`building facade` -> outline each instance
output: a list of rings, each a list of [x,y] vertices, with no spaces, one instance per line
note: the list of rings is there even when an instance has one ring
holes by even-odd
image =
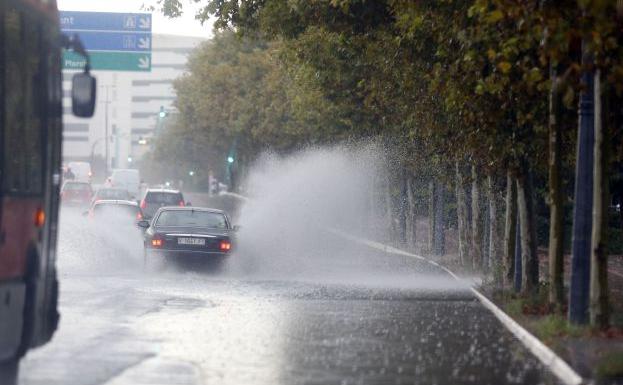
[[[97,104],[94,116],[88,119],[81,119],[71,115],[71,71],[64,72],[63,81],[64,96],[63,100],[64,110],[63,158],[65,163],[72,161],[92,161],[96,158],[103,159],[106,155],[106,144],[108,144],[108,168],[131,168],[148,149],[158,123],[158,116],[161,109],[169,113],[175,113],[174,104],[176,97],[172,81],[185,73],[187,59],[192,50],[205,41],[205,38],[158,34],[153,34],[151,72],[130,72],[92,71],[97,79],[98,87]]]

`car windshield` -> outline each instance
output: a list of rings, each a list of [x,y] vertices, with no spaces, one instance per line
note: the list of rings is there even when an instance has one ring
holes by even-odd
[[[163,204],[170,205],[178,205],[180,201],[183,201],[182,197],[180,193],[158,192],[149,192],[146,197],[146,202],[151,203]]]
[[[170,210],[164,211],[157,218],[156,226],[184,226],[201,227],[221,229],[225,229],[228,227],[226,217],[221,213],[205,211],[187,210]]]
[[[100,189],[99,191],[98,189],[96,196],[101,199],[121,199],[125,200],[130,198],[130,196],[127,190],[119,189]]]

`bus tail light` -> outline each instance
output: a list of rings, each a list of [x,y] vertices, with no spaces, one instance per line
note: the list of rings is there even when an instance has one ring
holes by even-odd
[[[46,217],[45,212],[42,208],[38,208],[35,214],[35,226],[37,227],[41,227],[44,225]]]
[[[138,212],[136,218],[138,220],[142,220],[143,218],[143,216],[141,212]]]

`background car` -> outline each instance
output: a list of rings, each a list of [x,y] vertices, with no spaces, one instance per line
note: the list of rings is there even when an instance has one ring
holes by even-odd
[[[60,193],[62,205],[83,206],[88,206],[91,201],[93,193],[90,183],[81,181],[71,180],[65,182],[62,187]]]
[[[95,193],[92,199],[93,202],[101,200],[121,200],[130,201],[131,197],[130,193],[125,189],[110,187],[100,187]]]
[[[172,257],[191,256],[206,257],[207,261],[211,255],[215,257],[228,255],[233,250],[234,236],[234,229],[227,214],[223,211],[209,208],[185,207],[166,207],[158,210],[150,224],[147,220],[139,221],[138,225],[147,229],[144,235],[145,257],[145,265],[148,266],[156,256]]]
[[[186,206],[183,195],[179,190],[165,189],[159,188],[161,189],[147,189],[145,195],[140,204],[140,206],[146,219],[151,219],[159,208],[169,206],[177,206],[182,207]]]
[[[99,221],[120,222],[130,224],[134,224],[139,220],[143,219],[142,211],[136,202],[128,200],[98,200],[92,204],[88,212],[89,218]]]

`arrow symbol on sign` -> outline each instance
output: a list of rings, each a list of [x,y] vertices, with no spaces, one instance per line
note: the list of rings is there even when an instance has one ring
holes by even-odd
[[[138,47],[142,49],[149,49],[150,47],[150,38],[148,37],[144,37],[146,38],[139,38],[139,40]]]
[[[150,66],[150,59],[148,56],[144,56],[139,58],[139,62],[138,67],[142,69],[148,69]]]
[[[150,27],[150,19],[148,18],[140,18],[139,21],[139,27],[142,29],[149,29]]]

